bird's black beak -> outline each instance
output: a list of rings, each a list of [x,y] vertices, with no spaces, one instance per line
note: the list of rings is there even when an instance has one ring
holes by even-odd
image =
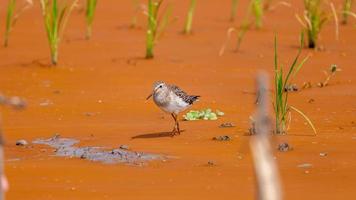
[[[152,97],[153,93],[153,92],[150,94],[149,95],[146,99],[146,101],[150,98]]]

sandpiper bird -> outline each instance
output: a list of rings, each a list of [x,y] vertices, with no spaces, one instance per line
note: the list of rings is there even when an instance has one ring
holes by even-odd
[[[189,107],[196,101],[197,101],[200,96],[193,95],[189,95],[182,90],[178,87],[174,85],[168,84],[162,81],[158,81],[153,84],[153,89],[152,93],[145,99],[147,100],[152,96],[153,96],[153,100],[157,106],[165,112],[171,114],[175,122],[175,124],[172,132],[172,136],[177,135],[175,134],[180,134],[180,131],[178,119],[178,114],[182,111],[183,111]]]

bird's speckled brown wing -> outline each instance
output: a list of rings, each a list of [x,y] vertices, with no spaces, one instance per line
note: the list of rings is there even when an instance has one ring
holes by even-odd
[[[169,85],[169,87],[173,93],[177,95],[179,97],[185,102],[191,105],[192,104],[196,101],[197,101],[200,96],[194,95],[189,95],[178,87],[179,86],[173,85]]]

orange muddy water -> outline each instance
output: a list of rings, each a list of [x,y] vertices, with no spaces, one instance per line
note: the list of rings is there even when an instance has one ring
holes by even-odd
[[[131,1],[104,0],[98,2],[91,41],[85,40],[85,20],[82,5],[73,12],[60,46],[58,67],[49,67],[49,51],[38,1],[33,7],[22,14],[11,34],[8,48],[0,47],[0,89],[3,94],[21,96],[27,100],[28,106],[24,111],[14,111],[2,106],[1,111],[6,144],[5,149],[6,157],[5,168],[10,184],[7,199],[47,200],[55,199],[256,199],[256,190],[252,159],[249,148],[249,136],[245,136],[250,125],[249,116],[254,113],[254,102],[255,78],[258,71],[265,70],[273,81],[273,37],[277,33],[280,62],[285,65],[291,63],[296,53],[301,26],[295,17],[295,13],[302,13],[303,4],[292,0],[292,7],[279,6],[265,14],[263,29],[247,31],[239,53],[232,52],[236,39],[232,38],[224,55],[220,57],[218,53],[226,37],[227,28],[241,24],[248,2],[241,0],[236,23],[229,22],[230,1],[206,0],[198,2],[193,25],[193,34],[189,36],[180,35],[189,1],[172,1],[175,18],[157,44],[154,59],[144,60],[146,16],[138,14],[138,29],[128,28],[135,11]],[[330,20],[321,32],[319,47],[323,46],[322,51],[303,50],[302,56],[311,56],[293,82],[299,86],[308,81],[315,85],[325,79],[324,70],[328,70],[332,63],[343,69],[332,78],[329,86],[322,88],[314,87],[289,95],[290,104],[304,111],[314,123],[318,133],[314,137],[311,129],[300,116],[294,113],[288,135],[274,138],[276,148],[278,143],[287,141],[293,147],[293,151],[274,153],[279,166],[285,199],[352,199],[356,197],[356,65],[355,57],[356,36],[355,22],[351,20],[349,25],[340,27],[340,40],[335,40],[334,22]],[[121,164],[104,164],[76,158],[55,157],[52,147],[31,144],[28,148],[15,146],[16,139],[24,139],[30,142],[39,138],[49,138],[56,134],[81,141],[79,146],[97,146],[116,149],[121,145],[128,145],[131,150],[170,156],[170,159],[148,162],[144,167]],[[181,126],[185,131],[179,136],[171,138],[165,132],[172,130],[173,120],[157,108],[152,101],[145,101],[153,82],[161,79],[178,85],[191,94],[201,95],[201,99],[191,109],[213,108],[224,111],[226,115],[215,121],[181,121]],[[232,137],[231,141],[224,142],[212,141],[213,136],[228,135]],[[0,6],[0,26],[4,28],[5,6]],[[217,128],[223,122],[232,122],[237,126],[233,128]],[[334,1],[337,8],[341,7],[341,1]],[[6,5],[6,0],[1,0],[1,5]],[[3,28],[0,35],[3,40]]]

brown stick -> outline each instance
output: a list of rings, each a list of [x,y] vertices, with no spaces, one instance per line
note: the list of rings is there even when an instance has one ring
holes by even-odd
[[[4,154],[3,147],[4,143],[2,131],[2,126],[1,115],[0,117],[0,200],[4,200],[5,198],[5,194],[4,196],[5,191],[3,191],[3,186],[2,183],[3,185],[4,168]]]
[[[257,79],[257,94],[259,94],[257,108],[255,125],[256,131],[256,136],[252,137],[250,141],[250,146],[252,153],[254,164],[255,173],[257,181],[257,199],[262,200],[282,200],[282,194],[277,164],[274,159],[271,146],[270,139],[270,120],[268,116],[269,111],[268,108],[269,102],[268,91],[267,74],[260,74]]]

